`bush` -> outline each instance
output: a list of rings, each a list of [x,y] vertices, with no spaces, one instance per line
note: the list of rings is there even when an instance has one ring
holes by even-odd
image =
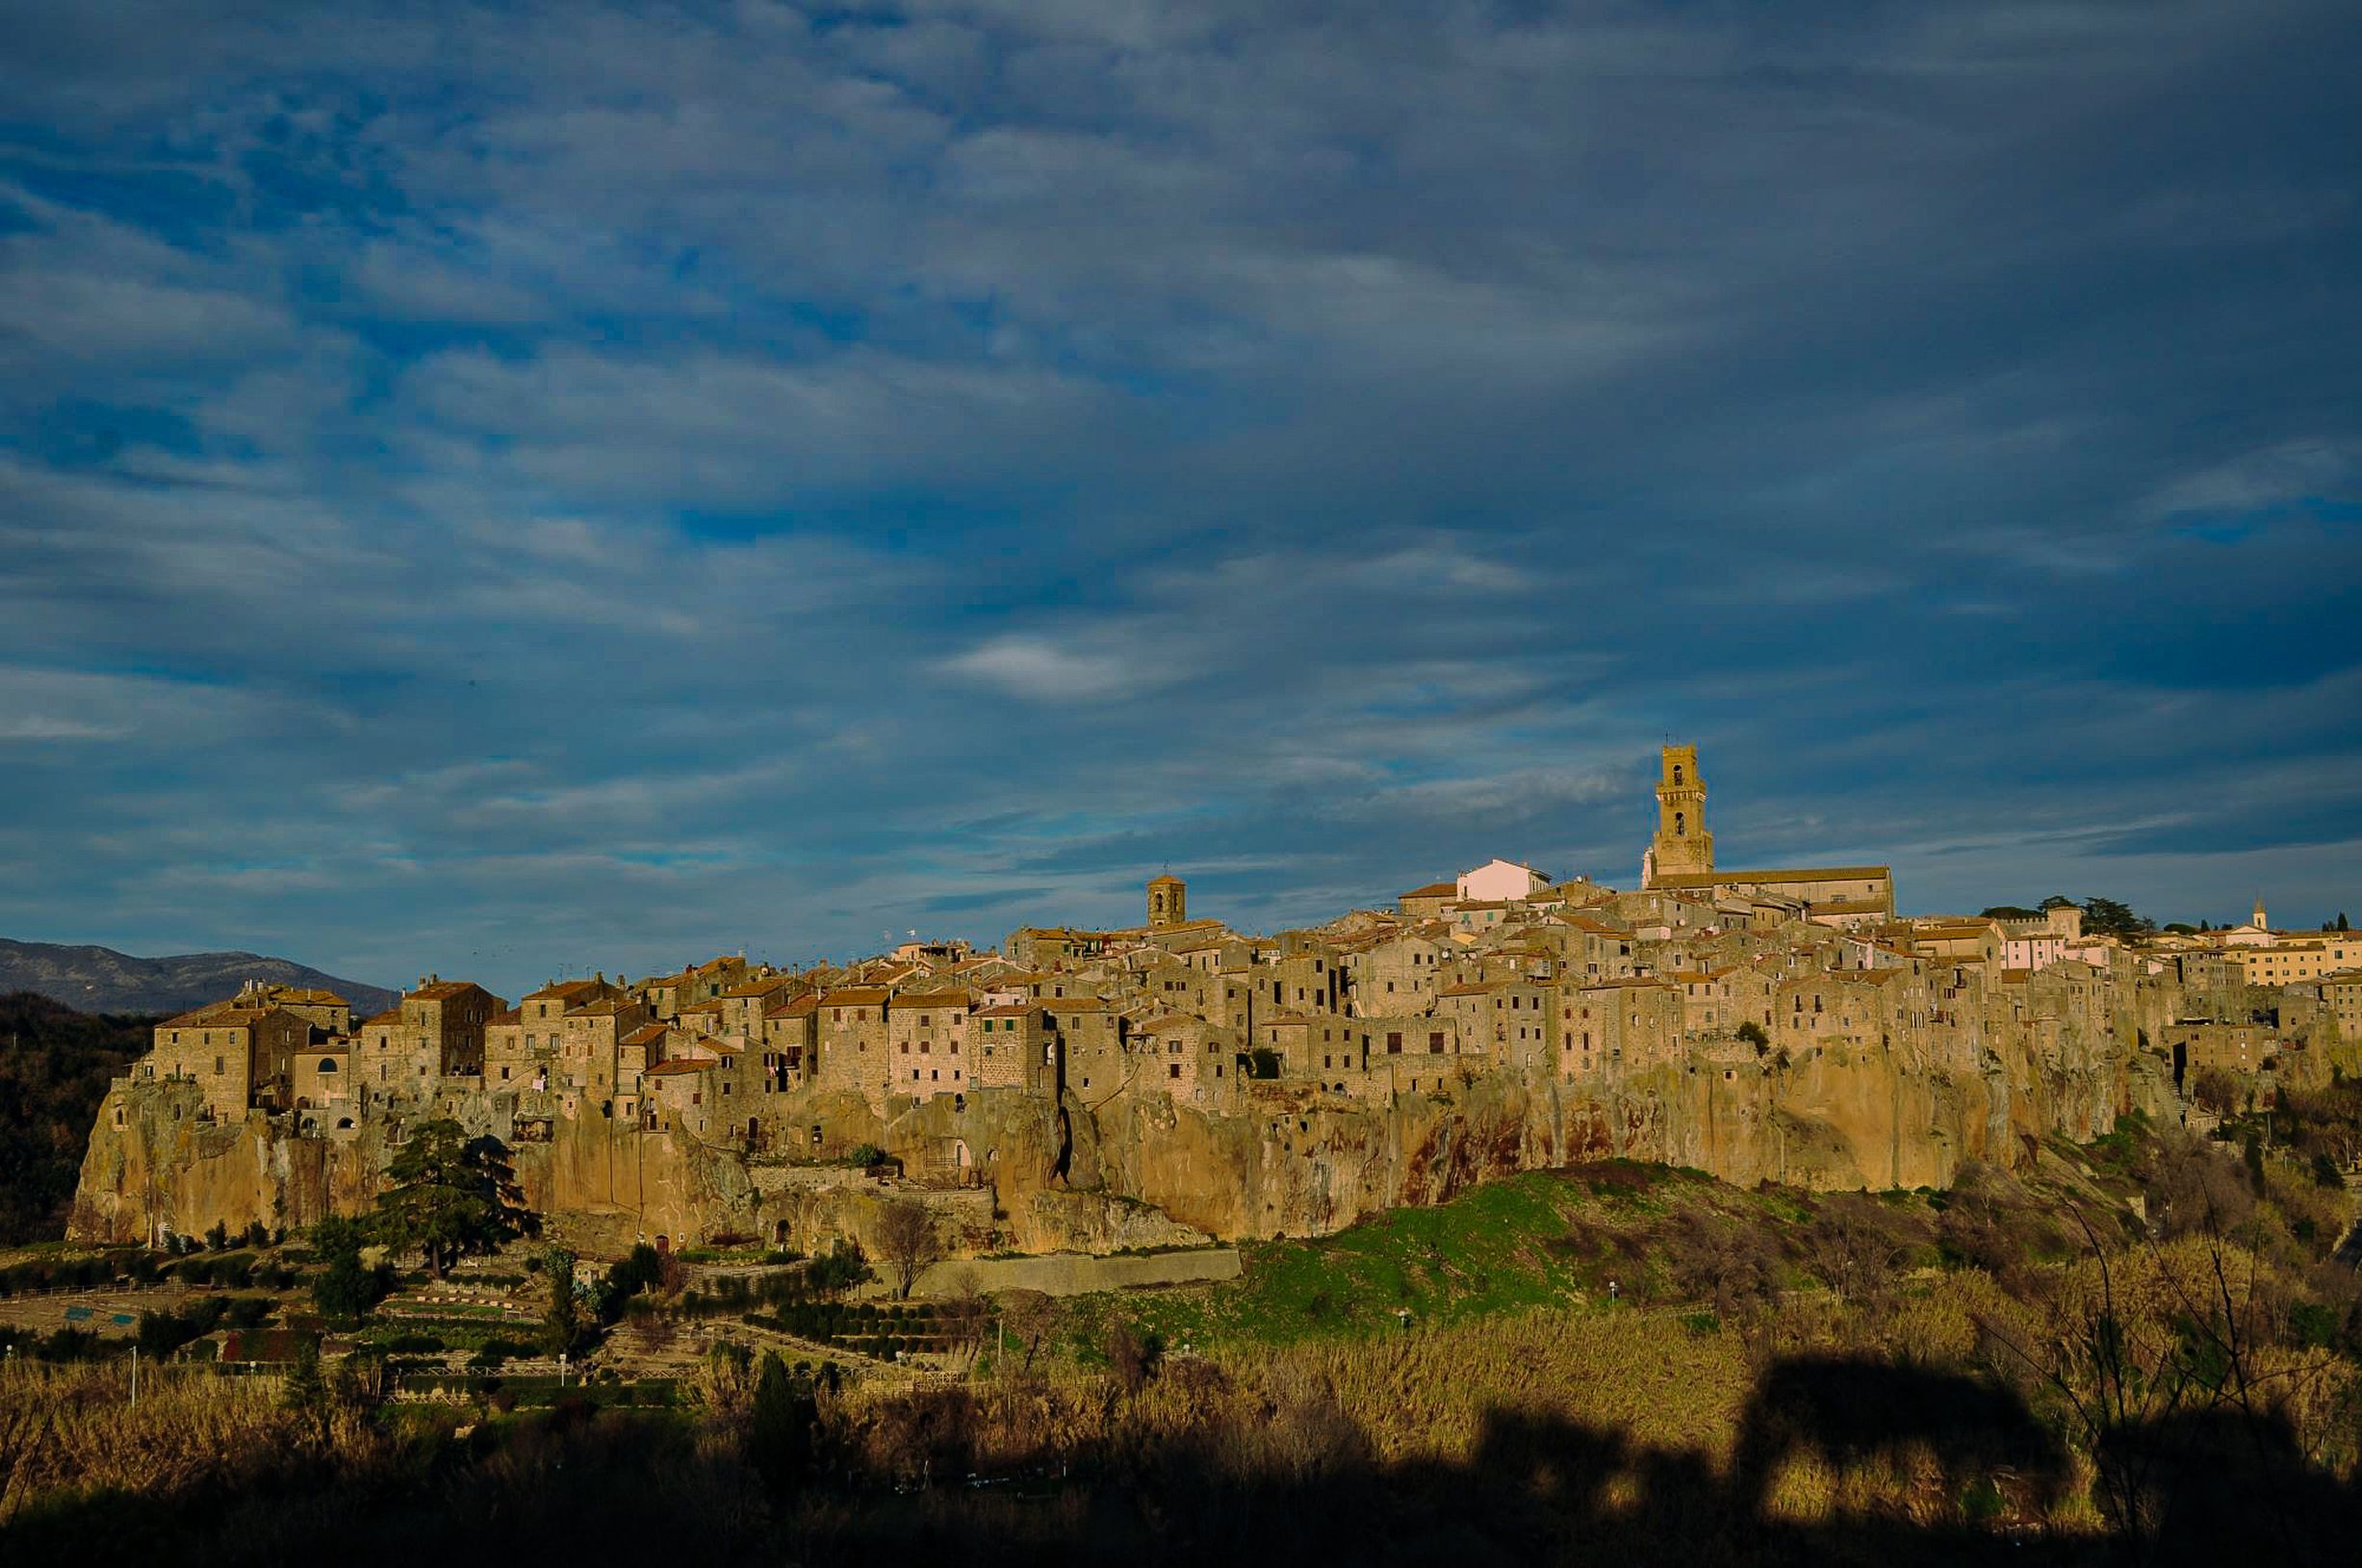
[[[222,1319],[225,1325],[232,1328],[257,1328],[267,1323],[273,1314],[275,1304],[267,1297],[232,1297],[219,1303],[224,1309]]]
[[[486,1340],[469,1360],[468,1365],[472,1368],[486,1370],[497,1370],[508,1360],[531,1356],[533,1348],[523,1341],[495,1337]]]
[[[805,1280],[810,1289],[817,1294],[836,1294],[871,1279],[874,1275],[858,1245],[840,1239],[828,1254],[814,1258],[806,1266]]]
[[[1110,1324],[1104,1347],[1109,1364],[1119,1385],[1128,1393],[1137,1394],[1156,1373],[1163,1353],[1162,1341],[1153,1333],[1144,1333],[1131,1323],[1118,1319]]]

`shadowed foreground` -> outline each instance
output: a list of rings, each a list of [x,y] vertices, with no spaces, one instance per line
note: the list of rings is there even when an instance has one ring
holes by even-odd
[[[2058,1526],[2057,1504],[2086,1472],[2015,1397],[1981,1379],[1859,1361],[1806,1357],[1771,1363],[1756,1385],[1728,1465],[1563,1417],[1490,1408],[1463,1456],[1382,1459],[1362,1428],[1321,1388],[1243,1411],[1227,1375],[1210,1364],[1170,1364],[1119,1446],[1008,1463],[1008,1426],[1023,1424],[1024,1390],[982,1385],[902,1394],[862,1407],[860,1434],[802,1390],[783,1417],[723,1412],[698,1418],[572,1406],[454,1432],[450,1419],[412,1410],[369,1424],[366,1443],[331,1421],[225,1479],[48,1497],[18,1513],[0,1537],[10,1561],[335,1562],[353,1567],[487,1560],[911,1561],[1143,1564],[1214,1560],[1694,1564],[2254,1560],[2295,1565],[2341,1561],[2358,1520],[2354,1495],[2304,1464],[2282,1427],[2220,1410],[2142,1427],[2106,1461],[2136,1464],[2142,1523],[2132,1535]],[[1786,1518],[1777,1477],[1799,1461],[1835,1478],[1823,1518]],[[1141,1394],[1111,1383],[1099,1391],[1111,1405]]]

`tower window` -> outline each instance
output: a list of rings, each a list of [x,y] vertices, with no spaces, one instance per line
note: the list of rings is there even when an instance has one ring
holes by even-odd
[[[1677,837],[1685,835],[1685,813],[1676,811],[1675,816],[1675,830]]]

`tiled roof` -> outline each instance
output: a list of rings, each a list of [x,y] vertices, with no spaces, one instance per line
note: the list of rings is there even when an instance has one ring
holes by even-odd
[[[1655,880],[1656,889],[1707,888],[1724,886],[1891,879],[1890,867],[1883,865],[1851,866],[1736,870],[1701,873],[1659,874]]]

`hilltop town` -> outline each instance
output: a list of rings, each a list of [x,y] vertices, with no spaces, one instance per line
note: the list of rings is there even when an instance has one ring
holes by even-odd
[[[403,1130],[442,1117],[506,1144],[529,1201],[606,1247],[656,1234],[819,1244],[860,1231],[882,1179],[927,1197],[965,1250],[1102,1250],[1220,1237],[1322,1233],[1391,1205],[1436,1201],[1489,1174],[1622,1154],[1823,1189],[1943,1185],[1967,1160],[2019,1164],[2042,1136],[2096,1137],[2128,1111],[2182,1124],[2327,1078],[2362,1035],[2362,937],[2272,931],[2260,905],[2247,925],[2197,933],[2094,932],[2078,906],[1900,919],[1887,866],[1718,867],[1695,747],[1667,746],[1638,887],[1624,890],[1501,859],[1314,927],[1257,937],[1192,913],[1181,878],[1149,879],[1141,924],[1121,929],[1019,928],[995,951],[919,940],[867,961],[791,973],[724,956],[673,974],[554,982],[512,1004],[473,982],[427,975],[387,1011],[360,1019],[337,993],[264,983],[157,1025],[152,1051],[110,1089],[93,1132],[70,1225],[76,1239],[132,1241],[366,1209]]]

